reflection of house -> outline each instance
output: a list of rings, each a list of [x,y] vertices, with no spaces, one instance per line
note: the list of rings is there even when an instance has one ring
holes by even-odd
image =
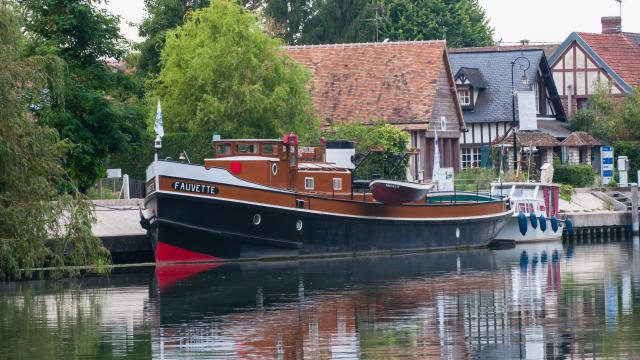
[[[592,153],[602,144],[592,136],[585,132],[573,132],[570,136],[565,139],[561,144],[562,147],[563,161],[568,164],[591,164]]]
[[[511,76],[512,62],[517,59],[514,68],[514,86],[517,91],[533,91],[535,112],[534,126],[545,131],[549,128],[558,129],[550,137],[567,137],[569,132],[561,125],[565,122],[565,117],[544,51],[540,49],[526,47],[518,50],[509,50],[490,48],[483,52],[476,48],[467,51],[463,49],[452,50],[450,56],[455,75],[458,94],[468,129],[461,137],[461,163],[463,168],[476,167],[487,162],[489,154],[489,145],[502,138],[512,129],[512,80]],[[526,85],[522,80],[524,67],[530,65],[526,72]],[[515,109],[516,119],[520,119],[517,103]],[[524,146],[529,146],[529,142],[525,141]],[[534,142],[534,146],[540,145]]]
[[[550,58],[554,78],[564,106],[569,117],[579,109],[586,109],[588,105],[588,96],[594,93],[594,84],[599,82],[611,84],[611,94],[620,95],[630,92],[632,88],[640,85],[640,33],[621,32],[621,17],[602,17],[602,34],[584,33],[572,33],[567,38],[556,50]]]
[[[423,170],[425,179],[431,177],[434,148],[434,129],[438,130],[442,167],[459,168],[459,142],[461,131],[465,126],[462,113],[455,92],[455,88],[445,41],[417,41],[413,42],[396,42],[305,46],[291,46],[284,48],[290,55],[310,69],[313,75],[312,95],[315,107],[321,118],[323,127],[339,123],[372,123],[381,120],[391,123],[410,133],[410,146],[421,150],[419,161],[411,160],[411,176],[417,179]]]

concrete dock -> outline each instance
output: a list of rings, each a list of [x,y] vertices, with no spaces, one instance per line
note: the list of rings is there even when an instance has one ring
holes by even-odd
[[[113,263],[149,262],[153,262],[153,255],[151,245],[146,235],[146,231],[139,225],[139,206],[142,206],[142,199],[131,199],[127,200],[94,200],[93,203],[97,222],[93,224],[92,229],[94,235],[102,240],[103,245],[111,252]]]

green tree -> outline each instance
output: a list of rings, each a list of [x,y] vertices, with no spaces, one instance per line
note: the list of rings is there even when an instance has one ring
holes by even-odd
[[[376,17],[376,8],[381,9],[371,0],[326,0],[313,3],[312,15],[301,26],[301,33],[298,40],[294,39],[285,39],[291,44],[322,44],[368,42],[376,41]],[[270,12],[268,15],[273,16],[276,22],[281,19]]]
[[[144,125],[144,107],[137,103],[131,89],[137,87],[141,89],[141,82],[136,83],[124,74],[111,71],[104,60],[108,58],[120,59],[124,55],[117,17],[97,8],[98,0],[25,0],[23,4],[26,17],[26,31],[31,43],[29,53],[36,55],[55,55],[66,62],[62,86],[48,86],[47,91],[51,96],[34,108],[38,122],[57,129],[61,137],[73,144],[64,166],[83,192],[94,184],[95,180],[104,174],[106,157],[132,138],[139,137]]]
[[[318,125],[313,113],[310,95],[305,86],[309,77],[309,72],[281,51],[281,42],[271,38],[262,31],[256,19],[243,8],[228,0],[216,0],[209,7],[188,14],[184,25],[169,32],[162,55],[163,69],[153,82],[150,97],[154,107],[157,98],[162,100],[165,129],[169,131],[219,132],[225,137],[274,137],[288,131],[295,131],[303,135],[314,131]]]
[[[484,9],[479,4],[477,0],[387,0],[382,7],[382,17],[380,33],[380,38],[388,38],[395,41],[402,40],[423,40],[446,39],[449,47],[492,46],[493,29],[489,26]]]
[[[19,31],[20,26],[15,8],[5,3],[0,3],[0,94],[0,185],[0,278],[17,278],[30,276],[32,267],[50,265],[56,266],[75,265],[103,265],[109,262],[108,254],[91,232],[93,214],[89,204],[76,192],[61,194],[60,188],[74,188],[60,164],[68,149],[68,142],[60,141],[55,130],[35,124],[28,116],[28,109],[37,106],[38,100],[48,96],[47,91],[55,81],[50,70],[60,68],[63,62],[52,56],[41,56],[23,57],[25,42]]]

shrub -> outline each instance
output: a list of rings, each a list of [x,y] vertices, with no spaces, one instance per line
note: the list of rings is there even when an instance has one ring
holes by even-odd
[[[591,165],[559,165],[555,167],[554,174],[554,182],[571,185],[575,187],[587,187],[592,185],[595,179],[595,174]]]
[[[459,172],[455,181],[456,183],[456,190],[461,191],[467,191],[486,190],[490,189],[491,182],[495,180],[494,172],[492,169],[480,168],[471,168],[469,169],[465,169]]]
[[[572,194],[574,193],[574,187],[568,184],[562,184],[560,187],[560,198],[568,202],[570,202],[572,198]]]
[[[619,156],[627,156],[629,160],[629,182],[637,182],[637,172],[640,168],[640,141],[616,141],[612,143],[615,153],[616,159],[618,155]]]

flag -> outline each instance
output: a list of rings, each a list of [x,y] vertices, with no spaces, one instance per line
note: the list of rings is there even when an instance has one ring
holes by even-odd
[[[439,145],[439,141],[437,133],[437,131],[434,127],[435,136],[434,143],[434,159],[432,176],[432,180],[433,182],[437,182],[438,178],[438,174],[440,170],[440,158]]]
[[[157,135],[161,138],[164,136],[163,123],[162,118],[162,114],[160,100],[158,99],[157,107],[157,111],[154,125],[154,129]]]

